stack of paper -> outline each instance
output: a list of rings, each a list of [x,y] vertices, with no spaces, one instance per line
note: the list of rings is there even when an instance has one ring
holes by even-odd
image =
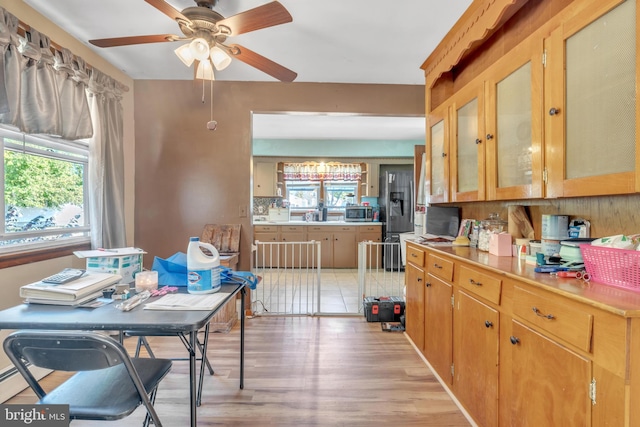
[[[116,274],[88,272],[83,276],[70,282],[63,284],[57,284],[45,283],[40,281],[20,287],[20,296],[24,298],[30,303],[35,303],[65,305],[78,305],[102,295],[102,290],[121,281],[122,277]]]
[[[168,294],[153,302],[147,303],[144,307],[144,309],[156,310],[204,310],[211,311],[218,307],[229,294],[217,292],[218,293],[200,295],[192,294]]]

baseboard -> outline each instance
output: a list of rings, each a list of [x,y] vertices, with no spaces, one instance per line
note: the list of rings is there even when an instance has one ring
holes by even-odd
[[[5,402],[24,390],[29,386],[13,366],[4,373],[4,379],[0,383],[0,402]],[[34,375],[38,380],[48,375],[51,371],[46,369],[32,367],[31,370]]]
[[[423,361],[427,366],[447,393],[452,399],[464,416],[469,422],[473,427],[478,427],[477,423],[473,419],[451,391],[447,385],[442,379],[436,372],[406,332],[404,334],[406,338],[412,346],[418,355]]]

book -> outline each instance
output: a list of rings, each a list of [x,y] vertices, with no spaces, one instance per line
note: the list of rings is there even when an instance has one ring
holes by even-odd
[[[103,296],[102,291],[101,290],[82,297],[78,298],[74,300],[65,300],[46,298],[29,297],[25,299],[25,302],[31,304],[61,305],[74,306],[81,306],[98,298]]]
[[[155,301],[145,304],[144,309],[153,310],[202,310],[211,311],[218,307],[228,296],[230,294],[217,292],[212,294],[184,294],[180,293],[176,294],[168,294]]]
[[[76,301],[98,292],[121,281],[122,277],[116,274],[92,272],[87,272],[83,277],[64,284],[57,284],[45,283],[41,281],[22,286],[20,289],[20,296],[27,299],[51,300],[56,301]]]

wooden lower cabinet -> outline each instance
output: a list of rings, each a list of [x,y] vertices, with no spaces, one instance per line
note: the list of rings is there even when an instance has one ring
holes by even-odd
[[[445,383],[451,384],[452,378],[452,348],[453,344],[452,309],[452,286],[431,274],[427,274],[426,278],[425,289],[424,342],[424,354],[431,365]]]
[[[511,382],[511,420],[521,426],[591,426],[591,409],[592,403],[589,397],[589,387],[592,377],[590,360],[566,348],[549,338],[514,320],[511,336],[502,340],[503,345],[512,345]]]
[[[320,241],[321,261],[321,268],[333,268],[333,245],[332,234],[330,233],[318,231],[308,231],[307,236],[308,241]]]
[[[336,227],[337,228],[333,233],[333,268],[357,268],[357,262],[356,227],[348,226]]]
[[[453,389],[458,399],[473,416],[480,426],[496,426],[498,419],[498,376],[499,354],[499,312],[466,292],[461,291],[456,294],[454,306],[454,323],[453,364],[454,368]]]
[[[405,271],[406,298],[405,317],[405,328],[406,332],[419,350],[424,352],[424,311],[425,307],[424,303],[425,293],[425,274],[422,268],[408,262]]]
[[[439,249],[408,242],[406,280],[406,328],[408,334],[445,385],[479,426],[513,426],[640,427],[640,411],[636,410],[640,397],[640,296],[630,292],[623,294],[597,284],[581,287],[579,283],[554,281],[549,277],[523,271],[521,265],[511,268],[510,259],[480,256],[468,249]],[[424,332],[423,347],[418,336],[422,327]],[[424,289],[419,285],[424,276]]]

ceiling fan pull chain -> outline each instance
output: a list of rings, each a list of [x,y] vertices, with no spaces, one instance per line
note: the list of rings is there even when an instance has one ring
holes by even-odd
[[[202,96],[202,103],[205,103],[205,79],[202,79],[203,83]]]

